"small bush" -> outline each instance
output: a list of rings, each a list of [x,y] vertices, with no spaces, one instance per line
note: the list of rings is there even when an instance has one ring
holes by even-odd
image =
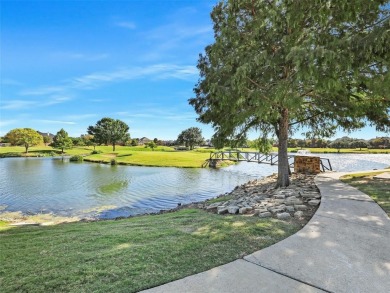
[[[76,156],[72,156],[70,159],[71,162],[83,162],[83,157],[79,155],[74,155]]]
[[[97,150],[93,150],[91,154],[101,154],[102,152],[103,151]]]
[[[113,165],[117,165],[118,163],[116,159],[111,159],[110,164]]]

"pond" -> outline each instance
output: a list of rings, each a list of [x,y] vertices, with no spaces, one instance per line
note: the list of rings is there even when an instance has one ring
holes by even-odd
[[[71,163],[68,159],[56,158],[6,158],[0,160],[0,206],[2,210],[8,212],[19,211],[25,214],[51,213],[62,216],[75,216],[81,218],[110,218],[155,212],[176,207],[178,203],[184,204],[204,200],[231,191],[235,186],[240,185],[250,180],[264,177],[277,172],[277,166],[244,162],[218,170],[209,169],[162,168],[154,167],[114,166],[92,163]],[[329,158],[334,169],[340,171],[347,171],[377,169],[386,167],[390,165],[390,155],[366,155],[324,154],[320,156]]]

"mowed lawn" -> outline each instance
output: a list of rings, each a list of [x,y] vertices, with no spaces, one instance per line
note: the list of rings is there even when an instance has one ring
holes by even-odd
[[[189,151],[176,151],[170,147],[165,147],[161,146],[153,150],[142,146],[137,147],[117,146],[115,151],[112,150],[112,146],[97,146],[95,150],[101,153],[92,155],[93,147],[75,147],[71,149],[65,149],[66,155],[83,155],[85,160],[95,162],[109,163],[114,159],[120,164],[167,167],[176,167],[201,168],[202,166],[209,157],[212,150],[205,149]],[[0,147],[0,155],[9,156],[30,156],[32,157],[41,156],[60,155],[60,150],[49,147],[42,146],[40,147],[31,147],[28,154],[24,154],[24,147]]]
[[[374,178],[374,176],[384,172],[370,172],[368,173],[359,173],[355,174],[347,175],[341,178],[342,181],[352,186],[369,195],[372,199],[376,201],[388,215],[390,218],[390,179],[378,179]]]
[[[134,292],[159,285],[227,263],[277,242],[298,231],[301,227],[295,224],[271,219],[261,219],[257,217],[246,217],[237,215],[222,216],[195,209],[184,209],[179,211],[160,215],[142,216],[128,219],[93,222],[70,223],[47,227],[15,227],[3,226],[0,232],[0,284],[2,293],[11,292]]]

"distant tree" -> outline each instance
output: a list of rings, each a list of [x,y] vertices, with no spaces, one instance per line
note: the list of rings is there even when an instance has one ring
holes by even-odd
[[[348,130],[358,129],[367,124],[375,125],[378,130],[385,131],[390,129],[389,111],[390,67],[389,0],[353,1],[273,0],[268,1],[252,0],[221,0],[215,5],[211,14],[214,32],[214,42],[205,48],[205,53],[200,55],[197,67],[200,72],[200,79],[194,90],[196,97],[188,100],[199,116],[198,121],[212,125],[215,131],[214,135],[221,144],[232,135],[239,137],[251,130],[260,130],[278,139],[278,175],[277,186],[284,187],[290,184],[287,142],[289,135],[302,128],[313,135],[325,137],[333,135],[337,127]]]
[[[89,134],[94,136],[94,140],[99,144],[112,144],[113,148],[113,151],[115,151],[115,146],[120,142],[125,142],[129,140],[130,136],[128,132],[130,127],[124,122],[118,119],[114,119],[105,117],[98,121],[95,126],[89,126],[87,132]]]
[[[93,135],[87,134],[83,134],[85,135],[81,135],[81,139],[82,139],[85,146],[93,146],[94,144],[93,137],[94,139]]]
[[[300,140],[297,140],[297,144],[301,149],[306,146],[306,141],[302,139],[298,139]]]
[[[297,143],[297,139],[292,138],[288,140],[288,147],[291,148],[296,148],[298,146]]]
[[[192,150],[196,144],[197,145],[202,144],[203,140],[202,134],[200,128],[196,127],[191,127],[181,132],[178,137],[177,141],[179,144],[183,144],[187,147],[189,147],[191,151]]]
[[[362,148],[366,148],[370,145],[369,144],[366,140],[360,139],[356,139],[356,140],[351,141],[349,146],[352,148],[359,148],[361,150]]]
[[[72,142],[73,146],[83,146],[85,145],[84,140],[80,137],[71,137]]]
[[[274,141],[270,139],[268,139],[264,137],[259,137],[261,138],[256,139],[251,142],[250,147],[257,149],[260,153],[267,154],[269,154],[272,150]]]
[[[154,138],[153,140],[155,144],[156,143],[157,145],[158,141],[158,138]]]
[[[369,143],[372,148],[386,148],[390,147],[390,137],[378,137],[369,140]]]
[[[131,146],[137,146],[138,144],[138,139],[132,139],[131,142]]]
[[[43,136],[43,141],[46,146],[52,142],[52,138],[49,136]]]
[[[69,137],[67,132],[63,129],[61,129],[61,130],[57,132],[53,139],[53,141],[51,145],[55,148],[61,149],[62,153],[64,153],[64,149],[68,149],[72,148],[73,144],[72,139]]]
[[[151,141],[147,143],[147,146],[152,149],[153,152],[155,150],[153,149],[157,147],[157,144],[153,141]]]
[[[25,152],[28,153],[28,151],[29,147],[37,145],[43,143],[43,139],[41,135],[36,131],[30,128],[18,128],[12,130],[6,134],[6,138],[11,144],[12,145],[21,145],[25,147]]]

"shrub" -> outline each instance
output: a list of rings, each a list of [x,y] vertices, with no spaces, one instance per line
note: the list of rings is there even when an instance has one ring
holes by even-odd
[[[117,165],[118,163],[116,159],[111,159],[110,164],[113,165]]]
[[[91,154],[99,154],[103,152],[99,150],[93,150]]]
[[[83,157],[79,155],[74,155],[76,156],[72,156],[70,159],[71,162],[81,162],[83,161]]]

